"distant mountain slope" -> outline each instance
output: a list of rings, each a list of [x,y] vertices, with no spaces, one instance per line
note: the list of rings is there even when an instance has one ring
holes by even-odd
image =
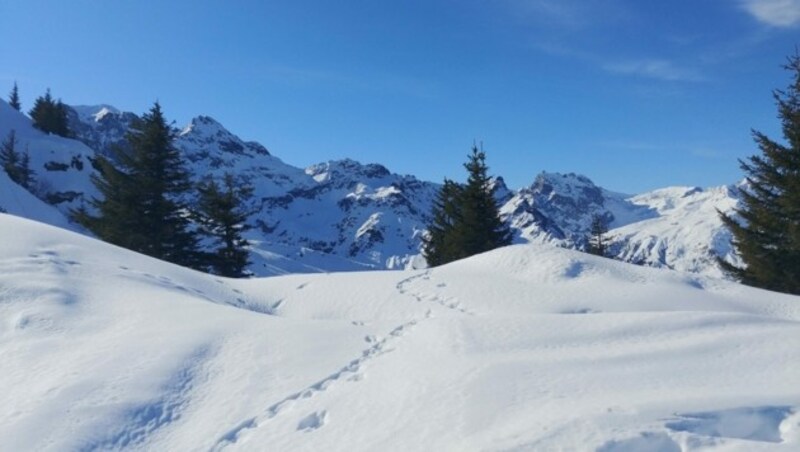
[[[230,172],[256,187],[250,221],[255,227],[248,237],[254,245],[252,270],[258,275],[305,272],[403,268],[425,266],[419,254],[423,236],[439,184],[421,181],[414,177],[395,174],[379,164],[364,164],[350,160],[332,161],[301,169],[285,163],[258,143],[242,140],[210,116],[198,116],[176,134],[176,143],[196,181]],[[581,249],[585,248],[592,216],[603,215],[610,227],[612,257],[634,263],[718,275],[722,275],[715,261],[717,255],[731,262],[738,262],[715,209],[728,213],[737,204],[737,187],[722,187],[709,189],[674,187],[634,196],[615,193],[595,185],[588,177],[572,174],[540,173],[529,187],[510,191],[500,176],[496,180],[502,216],[513,226],[517,243],[534,242]],[[62,213],[79,204],[81,199],[95,193],[89,179],[93,149],[106,156],[114,146],[125,146],[123,136],[137,116],[108,105],[70,107],[69,124],[80,142],[46,135],[32,128],[29,119],[0,101],[0,135],[15,127],[35,158],[41,186],[36,193],[43,199],[57,202]]]
[[[728,186],[703,189],[696,187],[671,187],[633,196],[611,192],[595,185],[586,177],[573,174],[541,173],[531,186],[520,189],[500,211],[516,229],[520,242],[549,242],[569,248],[585,248],[592,217],[595,213],[606,219],[610,229],[607,237],[611,240],[610,257],[631,263],[722,276],[716,261],[717,256],[737,265],[741,263],[731,246],[730,235],[719,219],[717,210],[730,214],[738,201],[738,186]]]
[[[4,100],[0,100],[0,140],[5,140],[11,130],[16,131],[17,149],[22,152],[29,152],[31,167],[35,172],[37,183],[33,190],[37,197],[57,207],[65,215],[71,208],[79,207],[83,197],[97,193],[89,178],[92,171],[91,160],[95,154],[93,150],[80,141],[44,133],[34,128],[29,118],[8,105]]]
[[[255,188],[251,222],[256,227],[248,237],[254,245],[252,270],[259,275],[314,271],[343,271],[365,269],[402,268],[416,259],[431,202],[439,185],[420,181],[413,177],[394,174],[381,165],[359,163],[351,160],[333,161],[303,169],[287,165],[258,143],[243,141],[209,116],[198,116],[177,133],[176,146],[180,149],[191,172],[198,181],[207,177],[219,177],[226,172],[233,173]],[[111,146],[124,146],[121,134],[137,116],[125,113],[107,105],[76,107],[69,117],[77,138],[107,154]]]
[[[737,265],[743,265],[731,245],[732,236],[719,219],[718,211],[730,214],[737,205],[741,184],[704,189],[696,187],[674,187],[658,190],[633,197],[628,201],[638,206],[644,206],[657,212],[658,216],[613,229],[609,235],[614,244],[611,251],[614,256],[622,261],[718,276],[723,276],[715,259],[720,258]]]

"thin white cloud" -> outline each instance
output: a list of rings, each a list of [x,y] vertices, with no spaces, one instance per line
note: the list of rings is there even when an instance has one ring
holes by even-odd
[[[604,64],[603,67],[606,71],[619,74],[637,76],[655,79],[665,81],[697,82],[705,79],[699,72],[693,69],[680,66],[668,60],[660,59],[644,59],[640,60],[635,60]]]
[[[800,25],[800,0],[741,0],[741,7],[761,22],[774,27],[791,27]]]
[[[606,0],[590,2],[583,0],[503,0],[513,14],[519,19],[541,28],[570,32],[598,26],[608,26],[629,19],[630,13],[628,8],[618,0]]]

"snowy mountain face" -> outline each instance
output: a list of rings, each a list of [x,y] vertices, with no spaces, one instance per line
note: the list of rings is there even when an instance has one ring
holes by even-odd
[[[133,122],[137,117],[134,113],[121,112],[115,108],[107,105],[100,105],[96,106],[67,106],[67,117],[69,130],[73,132],[78,139],[101,155],[112,157],[111,149],[116,147],[126,148],[125,135]]]
[[[412,265],[418,252],[422,235],[438,185],[422,182],[411,176],[400,176],[377,164],[361,164],[352,160],[334,161],[312,166],[305,170],[288,165],[270,154],[260,143],[243,141],[209,116],[198,116],[176,134],[175,146],[181,151],[190,172],[198,182],[207,177],[220,177],[225,173],[231,173],[255,188],[250,221],[255,227],[248,237],[254,245],[252,270],[259,275],[316,271],[338,271],[364,269],[394,269]],[[78,122],[73,129],[78,139],[91,146],[99,146],[105,153],[110,146],[117,145],[135,116],[131,113],[122,113],[110,106],[76,107],[70,118]]]
[[[0,140],[5,141],[13,129],[16,136],[16,150],[23,153],[27,152],[30,158],[30,167],[35,173],[36,182],[31,191],[40,199],[51,205],[56,206],[62,214],[67,214],[71,209],[80,207],[82,201],[85,196],[93,196],[96,191],[89,177],[93,170],[90,162],[96,153],[82,142],[44,133],[33,127],[30,119],[22,113],[9,106],[4,100],[0,100]],[[24,216],[35,219],[43,210],[31,204],[33,214]]]
[[[582,249],[586,246],[593,214],[604,218],[609,226],[610,257],[631,263],[722,276],[716,261],[717,256],[735,264],[742,264],[731,247],[731,236],[718,217],[717,210],[730,214],[738,203],[738,188],[734,186],[717,187],[705,190],[697,187],[672,187],[634,196],[610,192],[595,185],[586,177],[573,174],[541,173],[531,186],[520,190],[501,210],[501,214],[516,228],[520,242],[550,242],[565,247]]]
[[[430,270],[291,275],[238,281],[199,273],[37,222],[0,213],[0,242],[0,393],[0,448],[7,451],[122,450],[183,451],[626,451],[797,451],[800,444],[800,346],[800,297],[765,291],[710,277],[641,267],[547,245],[531,244],[511,246]]]
[[[635,206],[644,206],[657,212],[657,216],[638,222],[623,225],[610,231],[609,237],[612,243],[611,254],[622,261],[718,276],[723,276],[716,261],[718,257],[739,267],[743,264],[731,245],[732,235],[721,223],[717,210],[731,215],[738,202],[741,184],[704,189],[696,187],[675,187],[658,190],[633,197],[628,200]]]
[[[259,143],[244,141],[209,116],[198,116],[176,134],[176,143],[196,180],[232,173],[255,188],[250,223],[255,226],[248,237],[254,245],[252,270],[257,275],[369,269],[391,269],[425,266],[419,254],[421,241],[439,185],[392,173],[380,164],[362,164],[351,160],[331,161],[302,169],[284,163]],[[501,176],[495,179],[497,198],[501,205],[501,214],[513,228],[517,242],[551,243],[564,247],[582,249],[586,246],[592,215],[600,215],[609,223],[612,257],[634,263],[721,276],[715,256],[738,263],[730,244],[730,237],[717,216],[716,209],[729,213],[736,205],[738,189],[732,186],[709,189],[674,187],[634,196],[611,192],[595,185],[586,177],[573,174],[540,173],[530,186],[514,191],[507,188]],[[0,134],[15,127],[36,160],[36,170],[43,187],[41,198],[56,203],[63,214],[79,204],[81,197],[95,193],[90,181],[92,149],[105,156],[113,146],[124,146],[124,135],[137,116],[107,105],[70,107],[69,114],[70,127],[80,142],[42,134],[30,126],[30,119],[0,102]]]

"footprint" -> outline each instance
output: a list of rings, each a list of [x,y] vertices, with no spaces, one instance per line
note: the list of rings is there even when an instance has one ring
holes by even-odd
[[[667,423],[666,427],[671,430],[679,432],[687,432],[710,437],[731,438],[765,442],[778,443],[782,442],[781,423],[793,413],[791,407],[785,406],[763,406],[761,407],[747,407],[706,412],[677,414],[678,419]]]
[[[596,452],[620,452],[643,451],[676,452],[681,452],[681,447],[666,434],[662,433],[648,432],[644,432],[637,437],[621,440],[616,440],[608,441],[596,450]]]
[[[575,309],[562,311],[561,314],[589,314],[598,313],[601,311],[597,311],[589,308],[581,308],[579,309]]]
[[[326,423],[327,419],[327,410],[322,410],[324,411],[312,413],[304,418],[298,423],[297,430],[300,431],[310,432],[320,428]]]

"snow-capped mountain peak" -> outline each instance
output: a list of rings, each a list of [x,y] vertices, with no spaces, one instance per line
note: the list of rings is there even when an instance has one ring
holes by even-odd
[[[390,171],[382,165],[373,163],[367,164],[363,164],[357,161],[350,159],[342,159],[340,160],[334,160],[310,166],[304,171],[310,176],[319,183],[329,183],[340,187],[353,186],[353,181],[360,180],[365,180],[370,181],[371,185],[378,183],[385,182],[386,178],[391,175]]]
[[[70,106],[77,114],[80,120],[87,123],[103,121],[108,115],[120,115],[121,111],[111,105],[103,104],[95,105],[90,106],[84,105]]]
[[[254,156],[255,155],[270,155],[267,149],[259,143],[244,141],[229,131],[214,119],[209,116],[197,116],[180,132],[177,141],[180,147],[187,149],[192,148],[201,153],[224,153]]]

